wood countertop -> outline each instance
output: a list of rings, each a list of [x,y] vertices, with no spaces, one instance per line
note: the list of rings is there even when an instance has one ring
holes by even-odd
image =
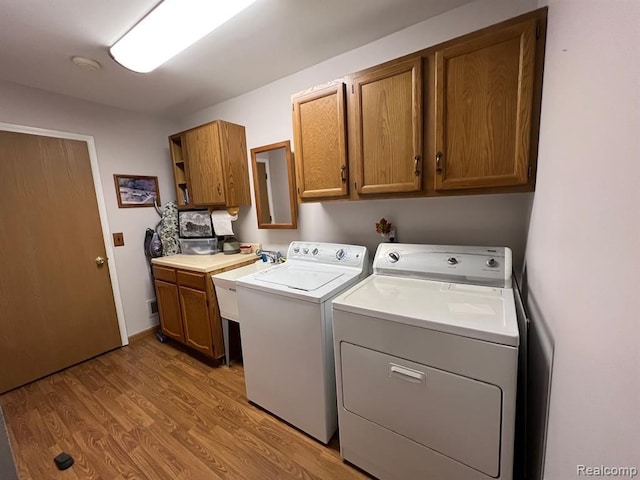
[[[204,273],[208,273],[217,270],[249,262],[259,260],[255,253],[247,254],[235,254],[227,255],[220,253],[211,255],[188,255],[180,254],[163,257],[153,258],[151,263],[155,265],[176,268]]]

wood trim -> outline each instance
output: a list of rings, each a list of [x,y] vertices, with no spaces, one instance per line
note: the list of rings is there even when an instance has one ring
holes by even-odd
[[[257,212],[258,229],[297,229],[297,205],[295,191],[295,177],[293,160],[291,151],[290,140],[284,141],[251,149],[251,157],[255,204]],[[287,176],[289,191],[288,193],[291,216],[291,223],[260,223],[262,208],[258,187],[259,183],[258,179],[257,164],[256,156],[261,153],[273,151],[284,147],[287,165]]]
[[[139,332],[128,337],[129,343],[130,344],[137,342],[143,339],[156,334],[160,329],[160,325],[155,325]]]

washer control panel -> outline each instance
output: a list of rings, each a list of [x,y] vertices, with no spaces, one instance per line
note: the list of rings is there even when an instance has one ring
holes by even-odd
[[[508,247],[474,247],[406,244],[383,243],[378,246],[373,265],[374,273],[378,274],[397,275],[441,281],[500,287],[511,287],[512,263],[512,253]]]
[[[300,242],[296,241],[291,243],[288,250],[287,258],[290,260],[303,260],[320,264],[335,264],[354,267],[360,267],[368,262],[367,248],[362,246],[313,242]]]

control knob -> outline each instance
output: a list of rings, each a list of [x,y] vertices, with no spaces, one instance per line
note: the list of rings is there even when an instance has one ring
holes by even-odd
[[[458,261],[455,257],[450,257],[447,259],[447,263],[450,265],[455,265],[459,262]]]
[[[300,250],[299,246],[296,245],[295,247],[294,245],[293,252],[297,254],[298,252],[299,254]]]
[[[314,248],[312,251],[313,256],[314,255],[317,255],[319,252],[318,248]]]
[[[494,268],[498,266],[498,263],[493,257],[486,262],[487,267]]]
[[[345,257],[346,253],[344,249],[340,248],[342,249],[337,250],[335,255],[338,261],[342,260]]]
[[[389,262],[394,263],[398,262],[400,258],[400,254],[398,252],[394,251],[388,254],[388,258]]]
[[[309,249],[305,247],[304,249],[303,247],[303,252],[304,254],[308,254],[309,250]]]

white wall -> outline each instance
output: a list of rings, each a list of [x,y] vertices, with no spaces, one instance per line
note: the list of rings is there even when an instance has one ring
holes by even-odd
[[[398,240],[402,242],[437,242],[459,244],[504,244],[512,246],[517,264],[522,262],[531,198],[529,194],[429,199],[345,202],[301,205],[299,209],[299,226],[297,231],[257,230],[255,207],[242,209],[240,216],[234,227],[242,241],[259,241],[269,248],[285,249],[288,243],[295,239],[360,243],[374,250],[381,238],[375,234],[375,222],[384,217],[397,225]],[[243,95],[188,116],[181,121],[181,130],[216,119],[222,119],[244,125],[246,129],[248,149],[292,138],[291,94],[307,88],[433,45],[535,9],[537,5],[536,0],[482,0],[461,7],[408,28]]]
[[[109,224],[111,232],[124,232],[125,246],[114,248],[115,260],[128,334],[132,335],[151,326],[158,318],[149,319],[146,300],[154,297],[153,290],[142,249],[145,228],[154,226],[160,219],[153,208],[118,208],[113,177],[114,173],[158,176],[162,203],[176,198],[172,183],[167,139],[168,135],[178,130],[170,122],[153,117],[129,112],[5,82],[0,82],[0,122],[3,122],[93,136],[95,141]]]
[[[273,210],[272,214],[274,223],[291,223],[291,213],[287,161],[286,153],[284,148],[281,148],[268,152],[269,163],[270,167],[270,184],[272,189],[273,201]]]
[[[600,0],[550,0],[537,183],[526,252],[529,304],[534,322],[545,323],[549,327],[555,346],[545,479],[562,480],[577,477],[576,465],[640,466],[640,310],[638,306],[640,267],[640,65],[638,53],[640,42],[640,2],[633,0],[604,1]]]

